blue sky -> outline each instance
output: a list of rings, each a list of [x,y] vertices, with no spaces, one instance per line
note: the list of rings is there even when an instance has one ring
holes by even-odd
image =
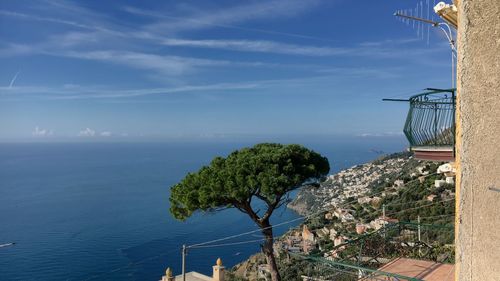
[[[414,8],[420,1],[275,0],[262,1],[27,1],[1,1],[0,14],[0,140],[19,140],[188,139],[204,139],[258,136],[314,135],[387,136],[400,134],[407,109],[405,104],[381,102],[382,97],[407,96],[427,87],[450,87],[450,54],[445,38],[435,29],[418,37],[416,28],[399,21],[392,15],[395,10]],[[424,16],[428,10],[424,0]]]

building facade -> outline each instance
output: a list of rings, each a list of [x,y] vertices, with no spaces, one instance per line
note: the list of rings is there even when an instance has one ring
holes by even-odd
[[[490,280],[500,280],[500,217],[499,213],[500,205],[500,6],[498,0],[459,0],[454,3],[458,6],[457,63],[457,109],[456,156],[457,172],[456,185],[457,189],[456,248],[456,278],[461,281]]]

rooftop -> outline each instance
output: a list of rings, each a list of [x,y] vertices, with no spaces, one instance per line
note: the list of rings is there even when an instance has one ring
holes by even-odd
[[[445,264],[429,261],[419,260],[404,258],[398,258],[378,269],[380,271],[401,275],[426,281],[454,281],[454,264]],[[377,276],[370,276],[360,280],[370,281]],[[387,279],[393,281],[400,279]]]
[[[194,272],[190,272],[186,273],[186,281],[213,281],[212,277],[207,276],[193,271]],[[175,281],[182,281],[182,275],[178,275],[175,277]]]

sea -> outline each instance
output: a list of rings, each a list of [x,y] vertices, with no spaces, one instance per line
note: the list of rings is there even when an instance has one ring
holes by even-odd
[[[0,280],[159,280],[168,266],[178,275],[181,271],[181,247],[258,229],[246,215],[233,208],[215,213],[197,213],[185,221],[177,221],[169,213],[169,188],[190,172],[194,172],[217,156],[224,156],[236,149],[253,145],[253,141],[194,141],[77,143],[73,142],[41,143],[0,143],[0,246]],[[335,137],[329,138],[306,138],[298,140],[280,140],[284,143],[298,142],[328,157],[331,167],[331,173],[378,158],[383,154],[405,150],[406,143],[401,137]],[[217,258],[221,258],[225,266],[232,267],[260,250],[259,242],[237,243],[261,239],[260,233],[256,233],[218,242],[216,247],[189,249],[186,258],[186,269],[210,275]],[[300,217],[284,206],[273,214],[272,224],[288,221]],[[297,225],[300,220],[277,227],[273,232],[278,235]]]

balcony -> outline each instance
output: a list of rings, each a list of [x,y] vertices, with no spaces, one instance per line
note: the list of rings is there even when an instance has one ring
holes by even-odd
[[[428,88],[424,93],[418,94],[411,97],[407,100],[396,100],[399,101],[409,101],[410,107],[403,131],[410,144],[410,150],[414,152],[416,158],[425,160],[440,161],[454,161],[455,155],[455,89],[438,89]],[[393,99],[384,99],[394,101]]]

